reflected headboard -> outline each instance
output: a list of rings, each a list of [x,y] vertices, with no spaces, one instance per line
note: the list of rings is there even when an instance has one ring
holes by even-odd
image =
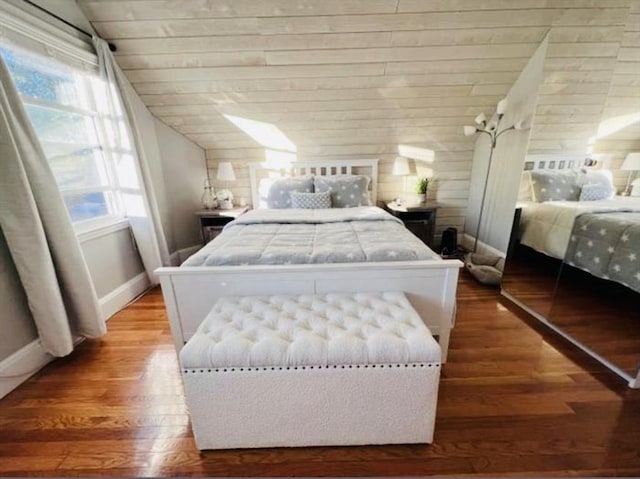
[[[373,206],[377,201],[378,175],[378,159],[348,159],[344,160],[304,161],[291,162],[287,167],[273,167],[266,162],[262,163],[250,163],[249,168],[251,188],[251,194],[253,207],[257,208],[260,203],[259,190],[260,179],[272,177],[299,176],[309,175],[320,176],[329,176],[345,174],[351,174],[366,175],[371,178],[370,185],[370,195]]]
[[[600,169],[608,169],[610,164],[611,156],[603,154],[594,154],[587,158],[583,155],[569,155],[547,154],[539,154],[535,155],[527,155],[524,165],[524,171],[544,169],[549,170],[577,170],[581,168]]]

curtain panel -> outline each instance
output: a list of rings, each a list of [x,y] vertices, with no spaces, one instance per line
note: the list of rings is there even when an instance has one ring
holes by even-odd
[[[65,356],[73,350],[74,336],[94,338],[105,334],[106,327],[101,315],[96,294],[67,210],[51,169],[31,124],[4,60],[0,56],[0,225],[27,298],[43,349],[54,356]]]

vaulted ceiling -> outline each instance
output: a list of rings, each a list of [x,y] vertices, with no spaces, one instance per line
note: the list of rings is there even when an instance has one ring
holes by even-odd
[[[564,110],[573,104],[589,104],[588,95],[605,96],[633,0],[305,0],[78,0],[99,35],[117,45],[116,59],[153,115],[205,148],[212,169],[218,160],[232,160],[240,177],[246,174],[245,163],[264,158],[264,148],[223,117],[220,112],[274,124],[296,144],[298,156],[305,159],[324,157],[376,157],[382,159],[380,193],[387,198],[397,193],[397,179],[390,176],[391,164],[400,143],[433,149],[436,153],[433,168],[438,179],[437,200],[443,204],[441,223],[451,226],[461,225],[468,194],[474,139],[462,136],[461,127],[482,111],[492,113],[497,102],[503,97],[550,28],[549,67],[542,93],[561,96]],[[547,116],[562,113],[549,107]]]

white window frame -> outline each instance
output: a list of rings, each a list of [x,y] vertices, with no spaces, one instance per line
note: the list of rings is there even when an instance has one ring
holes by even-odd
[[[115,158],[113,153],[117,153],[120,149],[107,147],[108,144],[106,130],[104,123],[106,117],[99,113],[95,100],[95,94],[90,76],[93,72],[79,70],[81,85],[88,93],[87,97],[90,109],[86,109],[75,106],[52,102],[27,96],[20,92],[20,97],[24,105],[31,105],[83,116],[91,117],[95,127],[98,144],[94,145],[87,144],[86,147],[98,148],[103,157],[107,173],[109,184],[100,186],[69,188],[59,188],[63,197],[77,194],[107,192],[111,193],[107,206],[111,212],[110,214],[84,220],[72,222],[75,231],[81,241],[106,234],[129,226],[129,222],[125,215],[121,195],[126,189],[120,186],[115,169]],[[73,69],[73,67],[61,62],[61,68]],[[44,144],[53,144],[57,142],[38,139]],[[16,51],[11,44],[5,44],[7,48]],[[27,51],[29,55],[38,55],[38,53]],[[23,48],[18,47],[18,53]]]

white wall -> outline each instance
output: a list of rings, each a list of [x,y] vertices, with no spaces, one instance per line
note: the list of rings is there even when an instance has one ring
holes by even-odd
[[[521,173],[528,146],[530,129],[509,131],[499,137],[494,151],[486,189],[478,240],[506,254],[513,218],[514,206],[517,199]],[[548,42],[546,36],[507,94],[508,108],[501,122],[500,130],[510,127],[520,120],[532,119],[535,113],[539,86],[542,78]],[[469,205],[466,221],[466,233],[475,236],[478,222],[478,218],[490,154],[490,143],[487,135],[483,134],[477,140],[475,145]]]
[[[168,206],[168,219],[167,230],[171,232],[173,248],[169,252],[174,253],[200,245],[201,240],[198,220],[193,213],[201,208],[201,197],[203,189],[203,182],[206,175],[206,166],[205,151],[182,135],[160,121],[154,118],[160,155],[164,177],[165,190]]]

